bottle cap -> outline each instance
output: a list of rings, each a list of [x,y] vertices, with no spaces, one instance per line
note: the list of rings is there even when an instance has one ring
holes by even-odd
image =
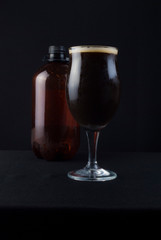
[[[50,54],[63,52],[64,54],[66,51],[66,50],[64,46],[49,46],[49,52],[48,50],[49,54]]]
[[[47,61],[51,62],[54,61],[64,61],[68,62],[69,59],[67,58],[66,53],[66,48],[63,46],[56,46],[53,45],[49,46],[47,58]]]

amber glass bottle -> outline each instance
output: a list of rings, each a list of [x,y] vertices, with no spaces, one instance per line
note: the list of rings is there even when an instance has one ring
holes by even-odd
[[[47,160],[61,160],[68,159],[72,158],[77,151],[79,147],[80,141],[80,129],[78,123],[75,121],[70,112],[66,101],[65,90],[65,86],[67,77],[68,67],[68,60],[65,53],[65,48],[62,46],[49,46],[49,53],[47,57],[46,62],[35,74],[32,81],[32,147],[33,151],[38,158],[43,158]]]

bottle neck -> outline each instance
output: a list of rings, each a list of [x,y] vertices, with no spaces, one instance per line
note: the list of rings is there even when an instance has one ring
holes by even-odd
[[[65,62],[68,61],[68,60],[65,53],[57,52],[53,53],[48,54],[47,59],[48,62],[59,61]]]

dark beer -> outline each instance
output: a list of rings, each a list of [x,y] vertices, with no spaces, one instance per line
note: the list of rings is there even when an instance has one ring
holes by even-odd
[[[120,84],[117,73],[116,64],[117,49],[110,47],[87,47],[89,46],[83,47],[73,47],[70,51],[70,73],[68,78],[67,87],[68,90],[66,95],[70,110],[75,119],[84,127],[91,130],[99,130],[107,125],[112,118],[118,106],[120,97]]]

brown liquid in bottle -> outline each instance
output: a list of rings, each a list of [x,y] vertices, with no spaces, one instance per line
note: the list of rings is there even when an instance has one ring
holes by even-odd
[[[69,159],[73,157],[77,151],[79,147],[80,141],[80,129],[78,123],[75,121],[70,112],[67,104],[65,92],[65,87],[67,76],[68,66],[68,62],[66,59],[64,49],[63,47],[59,47],[51,46],[49,49],[49,58],[47,64],[41,67],[38,72],[34,75],[32,83],[32,147],[33,151],[38,158],[43,158],[47,160],[59,160]]]

